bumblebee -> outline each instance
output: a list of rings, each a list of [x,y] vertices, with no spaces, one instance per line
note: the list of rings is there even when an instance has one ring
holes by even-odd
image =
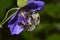
[[[39,25],[40,21],[40,17],[39,13],[33,12],[21,12],[22,17],[25,21],[25,24],[24,24],[20,22],[18,22],[19,25],[24,27],[27,31],[33,31],[36,27],[36,25]],[[27,20],[26,21],[26,19],[27,19]]]

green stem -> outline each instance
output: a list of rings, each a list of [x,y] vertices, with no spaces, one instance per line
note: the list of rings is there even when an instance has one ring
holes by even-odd
[[[7,12],[5,17],[2,21],[1,23],[3,23],[6,19],[8,15],[11,10],[17,9],[19,8],[13,8],[9,10],[7,11],[9,12]]]
[[[17,9],[18,10],[20,8],[13,8],[11,9],[7,12],[5,17],[0,24],[0,27],[11,18],[14,14],[13,14],[7,18],[8,15],[11,10]]]
[[[10,16],[3,22],[0,24],[2,25],[10,19],[14,14],[13,14]]]

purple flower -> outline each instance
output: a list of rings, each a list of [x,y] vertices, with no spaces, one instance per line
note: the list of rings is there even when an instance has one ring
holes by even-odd
[[[43,7],[44,9],[44,2],[42,1],[36,0],[38,1],[34,0],[28,0],[28,1],[27,5],[19,9],[12,17],[8,22],[8,27],[10,28],[10,32],[12,35],[21,33],[24,29],[25,30],[24,24],[25,26],[26,24],[27,23],[28,25],[27,21],[25,20],[28,20],[28,17],[24,19],[25,18],[21,15],[22,14],[20,13],[25,11],[28,15],[28,12],[33,12],[34,11],[35,12],[41,10]]]

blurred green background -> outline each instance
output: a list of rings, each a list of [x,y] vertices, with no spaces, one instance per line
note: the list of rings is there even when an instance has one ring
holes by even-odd
[[[43,10],[39,11],[41,17],[41,21],[40,25],[37,26],[36,30],[35,30],[31,32],[26,31],[26,30],[21,33],[22,34],[16,35],[11,35],[8,27],[7,26],[7,21],[0,30],[0,40],[60,40],[60,0],[43,0],[45,3],[45,8]],[[7,11],[12,8],[15,7],[17,7],[17,0],[0,0],[0,23],[5,16]]]

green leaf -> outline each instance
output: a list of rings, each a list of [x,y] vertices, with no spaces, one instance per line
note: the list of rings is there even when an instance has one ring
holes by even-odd
[[[19,7],[23,7],[27,4],[27,0],[17,0],[17,6]]]

